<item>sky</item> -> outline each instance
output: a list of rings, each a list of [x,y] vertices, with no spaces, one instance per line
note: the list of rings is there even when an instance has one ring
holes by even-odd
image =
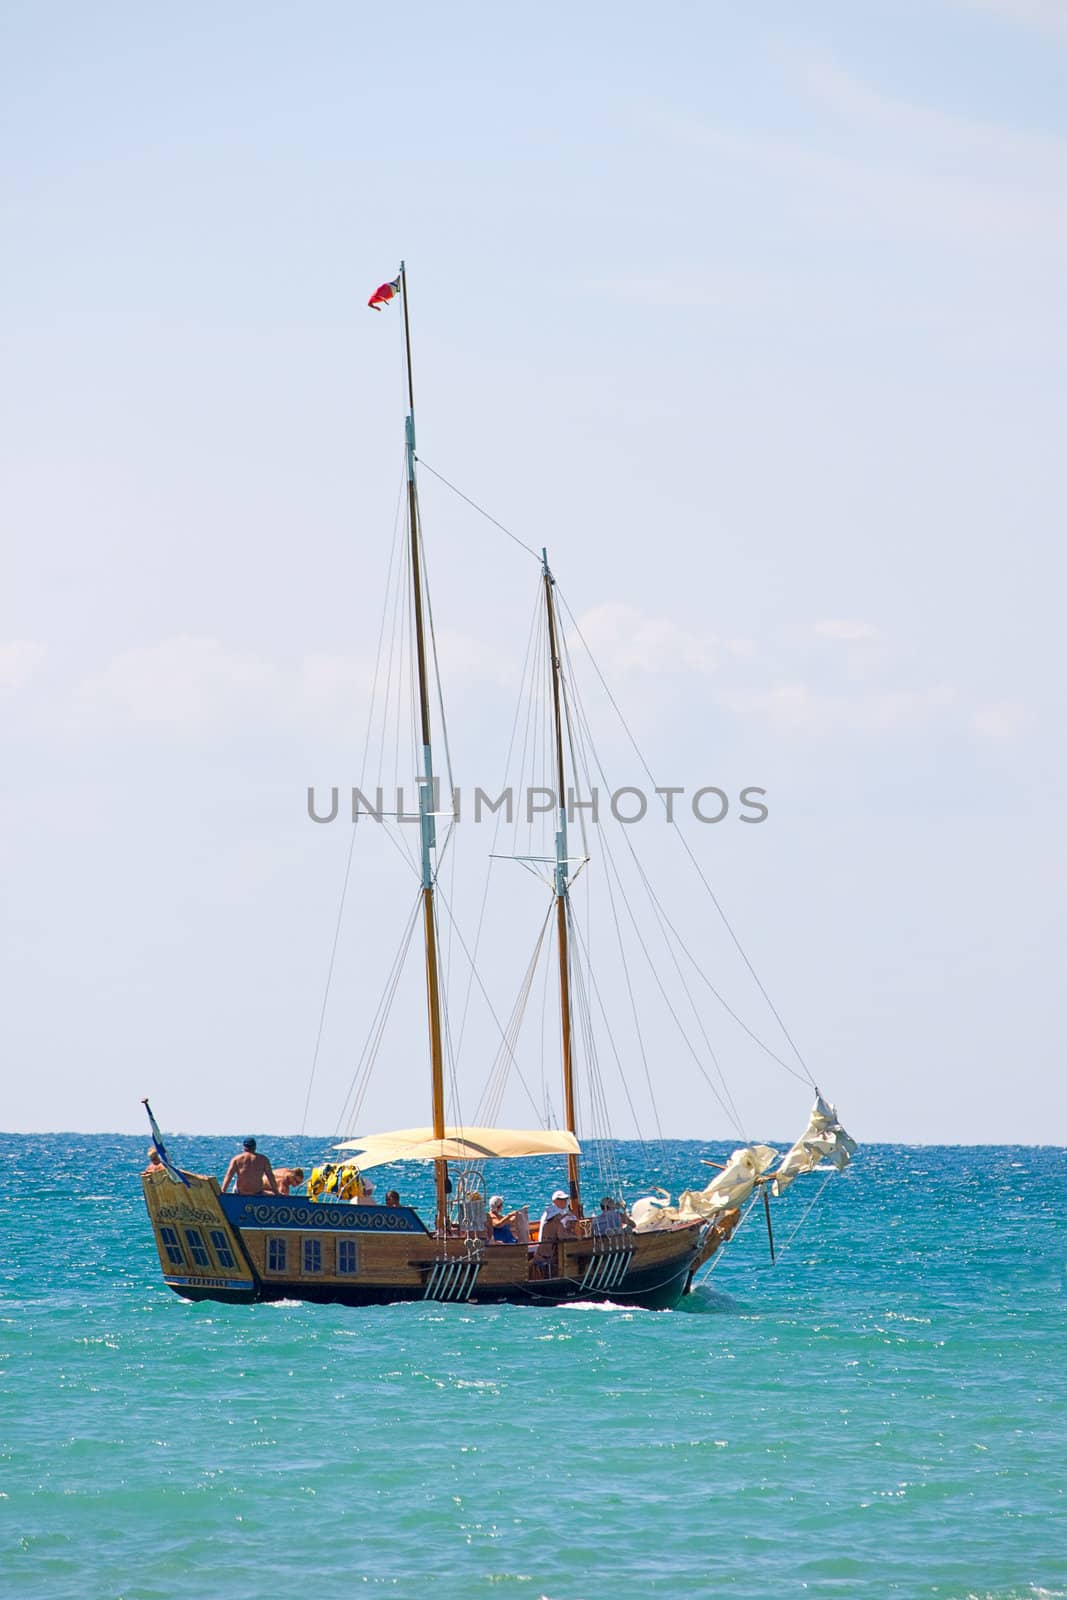
[[[360,833],[322,1017],[350,829],[309,822],[306,789],[358,782],[400,481],[404,400],[397,309],[371,314],[368,293],[408,261],[420,455],[551,563],[563,595],[659,783],[767,789],[766,823],[686,824],[686,838],[812,1075],[861,1141],[1067,1143],[1063,1064],[1064,304],[1067,6],[1059,0],[537,6],[309,4],[41,4],[2,8],[3,572],[0,584],[0,1065],[5,1130],[137,1131],[147,1094],[166,1128],[269,1134],[334,1132],[415,891],[409,870],[382,834]],[[539,569],[425,470],[421,500],[454,766],[461,783],[491,787],[503,773]],[[655,1010],[637,1045],[624,976],[605,959],[601,994],[631,1098],[616,1129],[720,1140],[734,1132],[681,1038]],[[699,965],[779,1054],[783,1039],[678,843],[649,821],[632,830]],[[792,1139],[805,1124],[811,1088],[753,1051],[712,1001],[707,1040],[740,1108],[743,1136]],[[361,1114],[369,1127],[428,1118],[424,1005],[417,966],[406,972]],[[542,887],[512,863],[498,869],[482,975],[495,1011],[507,1017],[546,907]],[[458,826],[449,893],[472,945],[490,848],[489,829]],[[456,1102],[468,1119],[497,1047],[488,1014],[463,1037]],[[619,784],[641,781],[631,748],[608,713],[602,745]],[[591,840],[589,907],[605,866]],[[568,624],[577,678],[588,654]]]

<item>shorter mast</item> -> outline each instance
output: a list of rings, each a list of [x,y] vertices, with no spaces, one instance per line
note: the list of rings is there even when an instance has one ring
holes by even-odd
[[[443,1052],[439,971],[434,900],[435,879],[431,852],[437,847],[433,815],[434,791],[427,662],[419,542],[419,527],[415,469],[415,432],[409,306],[405,264],[401,262],[400,275],[403,305],[409,405],[405,426],[407,487],[417,671],[419,695],[423,775],[419,783],[422,891],[429,1033],[430,1037],[433,1139],[445,1140]],[[446,1230],[448,1182],[446,1160],[435,1159],[436,1229],[443,1236]]]
[[[542,550],[542,566],[547,618],[552,684],[558,815],[555,882],[560,991],[561,1036],[565,1124],[570,1133],[577,1135],[574,1086],[570,984],[567,813],[561,706],[561,666],[554,599],[554,581],[547,561],[547,550]],[[568,1185],[571,1204],[581,1216],[581,1203],[578,1155],[568,1154]]]

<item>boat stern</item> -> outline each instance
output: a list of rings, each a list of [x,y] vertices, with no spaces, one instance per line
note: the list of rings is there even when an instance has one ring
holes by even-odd
[[[170,1176],[166,1170],[142,1173],[142,1185],[165,1284],[186,1299],[247,1302],[259,1299],[260,1283],[246,1253],[238,1229],[231,1224],[223,1211],[217,1179],[187,1174],[186,1184]]]

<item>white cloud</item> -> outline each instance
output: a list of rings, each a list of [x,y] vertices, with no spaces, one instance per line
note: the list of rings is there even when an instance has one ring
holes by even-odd
[[[1029,719],[1025,708],[1016,702],[998,702],[987,704],[976,709],[971,718],[970,724],[973,731],[981,737],[998,740],[1015,738],[1024,729]]]
[[[437,635],[438,656],[446,703],[450,689],[462,681],[479,681],[506,684],[514,683],[516,676],[514,657],[488,640],[455,630],[440,630]]]
[[[0,644],[0,695],[14,694],[30,679],[46,654],[45,646],[35,641],[16,639]]]
[[[579,620],[581,636],[606,672],[635,670],[660,673],[683,671],[710,674],[718,670],[725,655],[746,656],[753,652],[752,642],[744,639],[720,640],[713,634],[699,634],[670,619],[646,617],[633,606],[610,601],[587,611]],[[573,642],[579,647],[583,641],[580,637]]]
[[[880,636],[878,629],[872,624],[859,621],[837,620],[824,620],[814,624],[814,632],[820,637],[844,643],[854,643],[877,640]]]
[[[1001,17],[1006,21],[1020,26],[1032,28],[1067,42],[1067,9],[1062,0],[953,0],[958,8],[979,11]]]
[[[125,651],[114,657],[103,671],[82,683],[76,696],[82,715],[182,728],[217,725],[253,708],[259,709],[280,693],[280,676],[276,668],[255,657],[232,652],[215,639],[182,635],[152,646]]]
[[[676,117],[669,124],[679,141],[716,156],[736,170],[747,170],[783,184],[788,205],[802,214],[806,223],[838,223],[846,217],[852,232],[862,225],[881,233],[926,234],[966,241],[977,237],[1002,251],[1047,252],[1067,244],[1067,226],[1062,201],[1067,142],[1053,136],[959,116],[883,94],[833,62],[806,56],[797,61],[797,74],[814,97],[846,126],[847,152],[796,138],[719,127],[693,117]]]
[[[806,56],[800,67],[806,86],[822,103],[847,123],[852,131],[872,136],[885,135],[889,149],[898,154],[910,152],[930,161],[942,157],[983,162],[986,175],[1001,174],[1009,163],[1016,173],[1023,169],[1053,179],[1062,171],[1065,155],[1065,141],[1055,136],[948,112],[899,97],[885,94],[829,58]]]
[[[779,682],[766,686],[767,664],[752,641],[696,633],[669,619],[646,617],[634,606],[605,602],[578,619],[583,637],[607,678],[629,670],[688,678],[696,674],[715,677],[714,702],[741,718],[761,721],[777,733],[815,737],[840,732],[868,735],[923,727],[953,711],[957,701],[956,689],[946,686],[913,688],[852,686],[842,689],[838,657],[832,675],[823,672],[827,687],[798,678],[783,677]],[[812,633],[845,646],[846,655],[870,656],[877,670],[884,668],[883,636],[875,625],[860,620],[827,619],[811,624],[792,637],[793,652]]]
[[[880,733],[902,728],[922,726],[949,710],[955,702],[955,691],[947,686],[918,690],[889,690],[850,697],[822,693],[801,682],[781,684],[766,690],[724,690],[715,695],[718,703],[741,717],[765,720],[776,732],[820,736],[835,732]]]
[[[341,653],[310,653],[294,663],[282,664],[233,649],[214,638],[182,635],[148,646],[120,652],[104,669],[83,682],[74,693],[80,719],[109,724],[133,723],[186,730],[213,729],[250,720],[288,723],[305,721],[342,726],[355,714],[365,712],[376,681],[371,662]],[[502,661],[498,650],[473,636],[445,631],[437,636],[446,693],[461,680],[511,681],[514,663]],[[405,664],[402,694],[406,701],[410,691],[410,664]],[[395,664],[389,693],[392,699],[398,692]],[[386,690],[384,671],[376,683],[379,698]]]

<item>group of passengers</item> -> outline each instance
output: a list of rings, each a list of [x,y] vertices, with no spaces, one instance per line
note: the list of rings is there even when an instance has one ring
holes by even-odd
[[[221,1186],[224,1194],[233,1180],[237,1194],[251,1196],[266,1193],[288,1196],[304,1184],[306,1172],[300,1167],[273,1169],[268,1158],[257,1151],[255,1138],[244,1139],[242,1151],[232,1158]],[[373,1182],[360,1178],[358,1203],[366,1205],[378,1204]],[[385,1206],[400,1207],[400,1196],[396,1190],[389,1190],[385,1197]]]
[[[505,1212],[503,1195],[491,1196],[485,1218],[485,1237],[490,1244],[529,1244],[538,1258],[547,1262],[557,1242],[579,1234],[580,1208],[564,1188],[556,1189],[540,1218],[536,1240],[532,1244],[528,1206]],[[304,1183],[305,1173],[301,1167],[273,1168],[268,1158],[257,1150],[257,1141],[250,1136],[228,1165],[221,1187],[224,1194],[233,1182],[237,1195],[254,1196],[270,1193],[288,1197]],[[604,1196],[588,1230],[594,1236],[619,1233],[632,1228],[632,1221],[622,1202],[610,1196]],[[358,1204],[377,1204],[373,1182],[361,1177]],[[155,1145],[149,1148],[147,1174],[165,1169]],[[400,1195],[394,1188],[385,1193],[386,1207],[400,1207]]]
[[[553,1194],[539,1221],[536,1244],[536,1255],[547,1259],[556,1243],[579,1233],[580,1211],[565,1189],[557,1189]],[[490,1198],[486,1219],[486,1236],[489,1242],[499,1244],[530,1243],[531,1233],[527,1207],[505,1213],[503,1196],[495,1195]],[[589,1231],[595,1236],[622,1232],[633,1226],[623,1203],[606,1195],[600,1202],[600,1210],[592,1218]]]
[[[287,1197],[304,1185],[305,1173],[300,1166],[273,1168],[269,1158],[258,1151],[256,1138],[250,1137],[243,1141],[242,1149],[231,1159],[220,1188],[224,1194],[233,1182],[237,1195],[252,1197],[268,1193]],[[156,1146],[152,1144],[147,1153],[147,1165],[144,1170],[145,1175],[167,1170]],[[377,1204],[373,1183],[363,1178],[360,1185],[359,1202],[365,1204]],[[389,1190],[385,1197],[385,1206],[400,1207],[400,1197],[396,1190]],[[184,1177],[200,1177],[200,1174],[184,1173]]]

